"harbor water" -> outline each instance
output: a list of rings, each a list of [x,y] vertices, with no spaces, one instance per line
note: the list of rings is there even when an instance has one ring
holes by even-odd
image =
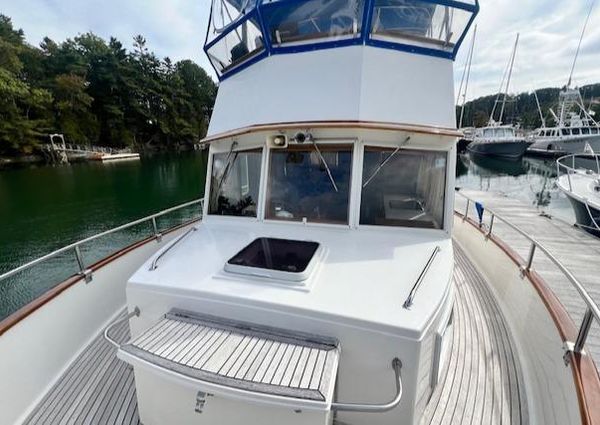
[[[4,170],[0,171],[0,274],[68,244],[172,206],[201,197],[203,193],[207,160],[205,151],[170,155],[144,156],[141,160],[103,164],[99,163],[82,163],[69,166],[42,166]],[[514,161],[472,158],[467,155],[459,155],[457,163],[457,186],[471,189],[503,192],[564,220],[574,223],[574,217],[567,199],[558,190],[555,183],[556,173],[554,161],[530,158]],[[0,283],[0,320],[13,312],[79,269],[73,252],[69,252]],[[87,265],[120,248],[151,234],[152,230],[147,223],[106,237],[82,247],[83,256]],[[198,212],[196,206],[194,210],[159,219],[159,227],[166,228]]]
[[[205,179],[207,151],[195,151],[190,153],[144,156],[141,160],[104,163],[98,162],[80,163],[64,166],[40,166],[0,170],[0,274],[71,243],[179,204],[202,197]],[[0,283],[0,320],[78,270],[77,260],[72,250]],[[153,233],[150,225],[146,223],[102,238],[81,247],[86,266],[113,252]],[[176,214],[171,214],[158,220],[159,228],[164,229],[185,219],[198,210],[196,206]]]

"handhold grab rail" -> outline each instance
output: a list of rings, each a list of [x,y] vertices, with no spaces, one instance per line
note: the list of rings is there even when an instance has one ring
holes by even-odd
[[[401,401],[403,391],[401,375],[402,362],[397,358],[392,359],[392,368],[395,374],[396,392],[395,396],[390,402],[382,404],[356,403],[345,403],[335,402],[331,404],[331,410],[334,411],[359,412],[366,413],[382,413],[393,409],[399,405]]]
[[[403,304],[403,308],[408,309],[413,303],[413,301],[417,291],[422,283],[425,276],[432,264],[434,260],[437,255],[441,250],[440,246],[436,246],[431,255],[412,288],[407,298]]]
[[[115,340],[110,337],[109,333],[116,325],[128,320],[135,316],[135,317],[139,317],[140,313],[140,309],[136,306],[133,311],[132,311],[125,316],[114,321],[106,327],[103,333],[104,338],[111,344],[117,348],[120,348],[121,344],[120,344]]]
[[[169,245],[161,252],[154,258],[150,266],[149,271],[153,271],[157,269],[159,260],[167,253],[176,245],[191,233],[197,230],[197,227],[192,227],[184,233],[178,237]]]

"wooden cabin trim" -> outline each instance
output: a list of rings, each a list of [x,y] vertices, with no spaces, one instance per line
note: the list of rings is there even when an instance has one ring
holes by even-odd
[[[225,139],[262,131],[279,131],[293,129],[298,129],[347,128],[366,130],[405,131],[406,132],[426,134],[439,136],[460,137],[464,136],[462,132],[456,129],[445,127],[408,124],[387,122],[367,121],[347,121],[339,120],[335,121],[316,121],[294,122],[285,122],[251,125],[205,137],[199,142],[202,144],[207,144],[221,139]]]
[[[582,425],[600,425],[600,376],[593,360],[590,355],[583,355],[570,352],[567,355],[572,372],[577,394],[582,422]],[[575,324],[558,298],[539,274],[533,270],[524,272],[524,278],[528,279],[538,293],[554,322],[563,342],[574,342],[577,336],[578,330]],[[525,267],[526,262],[519,254],[499,238],[492,234],[487,238],[499,248],[519,267]],[[476,221],[469,217],[465,218],[463,214],[455,211],[456,216],[463,219],[486,236],[487,232]]]
[[[0,336],[46,304],[74,285],[84,280],[82,275],[75,274],[56,285],[1,321],[0,322]],[[134,250],[150,242],[154,241],[158,237],[152,236],[127,246],[104,258],[92,264],[89,268],[92,272],[96,271]],[[200,217],[170,228],[161,233],[163,236],[178,230],[200,220]]]

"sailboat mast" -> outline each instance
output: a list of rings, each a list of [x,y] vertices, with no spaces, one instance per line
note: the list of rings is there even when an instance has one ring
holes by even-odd
[[[542,127],[546,127],[545,121],[541,108],[539,100],[537,94],[536,90],[533,91],[537,106],[538,111],[540,116],[541,122]]]
[[[459,127],[457,128],[462,128],[463,123],[464,113],[465,106],[467,93],[470,76],[472,61],[474,50],[475,41],[477,29],[477,25],[475,25],[473,33],[472,40],[470,48],[468,55],[466,71],[466,80],[465,85],[464,91],[462,94],[462,100],[460,116],[459,123]],[[462,89],[462,80],[461,82],[461,91]],[[465,75],[463,72],[463,79]]]
[[[503,100],[499,120],[499,122],[502,123],[503,114],[505,109],[505,106],[508,95],[509,87],[512,75],[513,68],[520,34],[518,33],[516,37],[515,44],[511,55],[509,71]]]
[[[567,88],[570,88],[572,81],[572,79],[575,68],[583,38],[593,9],[595,4],[596,0],[592,0],[584,25],[578,44],[578,45],[569,76],[567,84]]]

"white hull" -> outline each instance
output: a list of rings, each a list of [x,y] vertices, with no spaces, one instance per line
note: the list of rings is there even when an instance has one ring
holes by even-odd
[[[596,136],[566,137],[552,137],[534,138],[534,143],[529,148],[527,152],[542,155],[559,155],[583,153],[588,143],[595,152],[600,152],[600,135]]]

